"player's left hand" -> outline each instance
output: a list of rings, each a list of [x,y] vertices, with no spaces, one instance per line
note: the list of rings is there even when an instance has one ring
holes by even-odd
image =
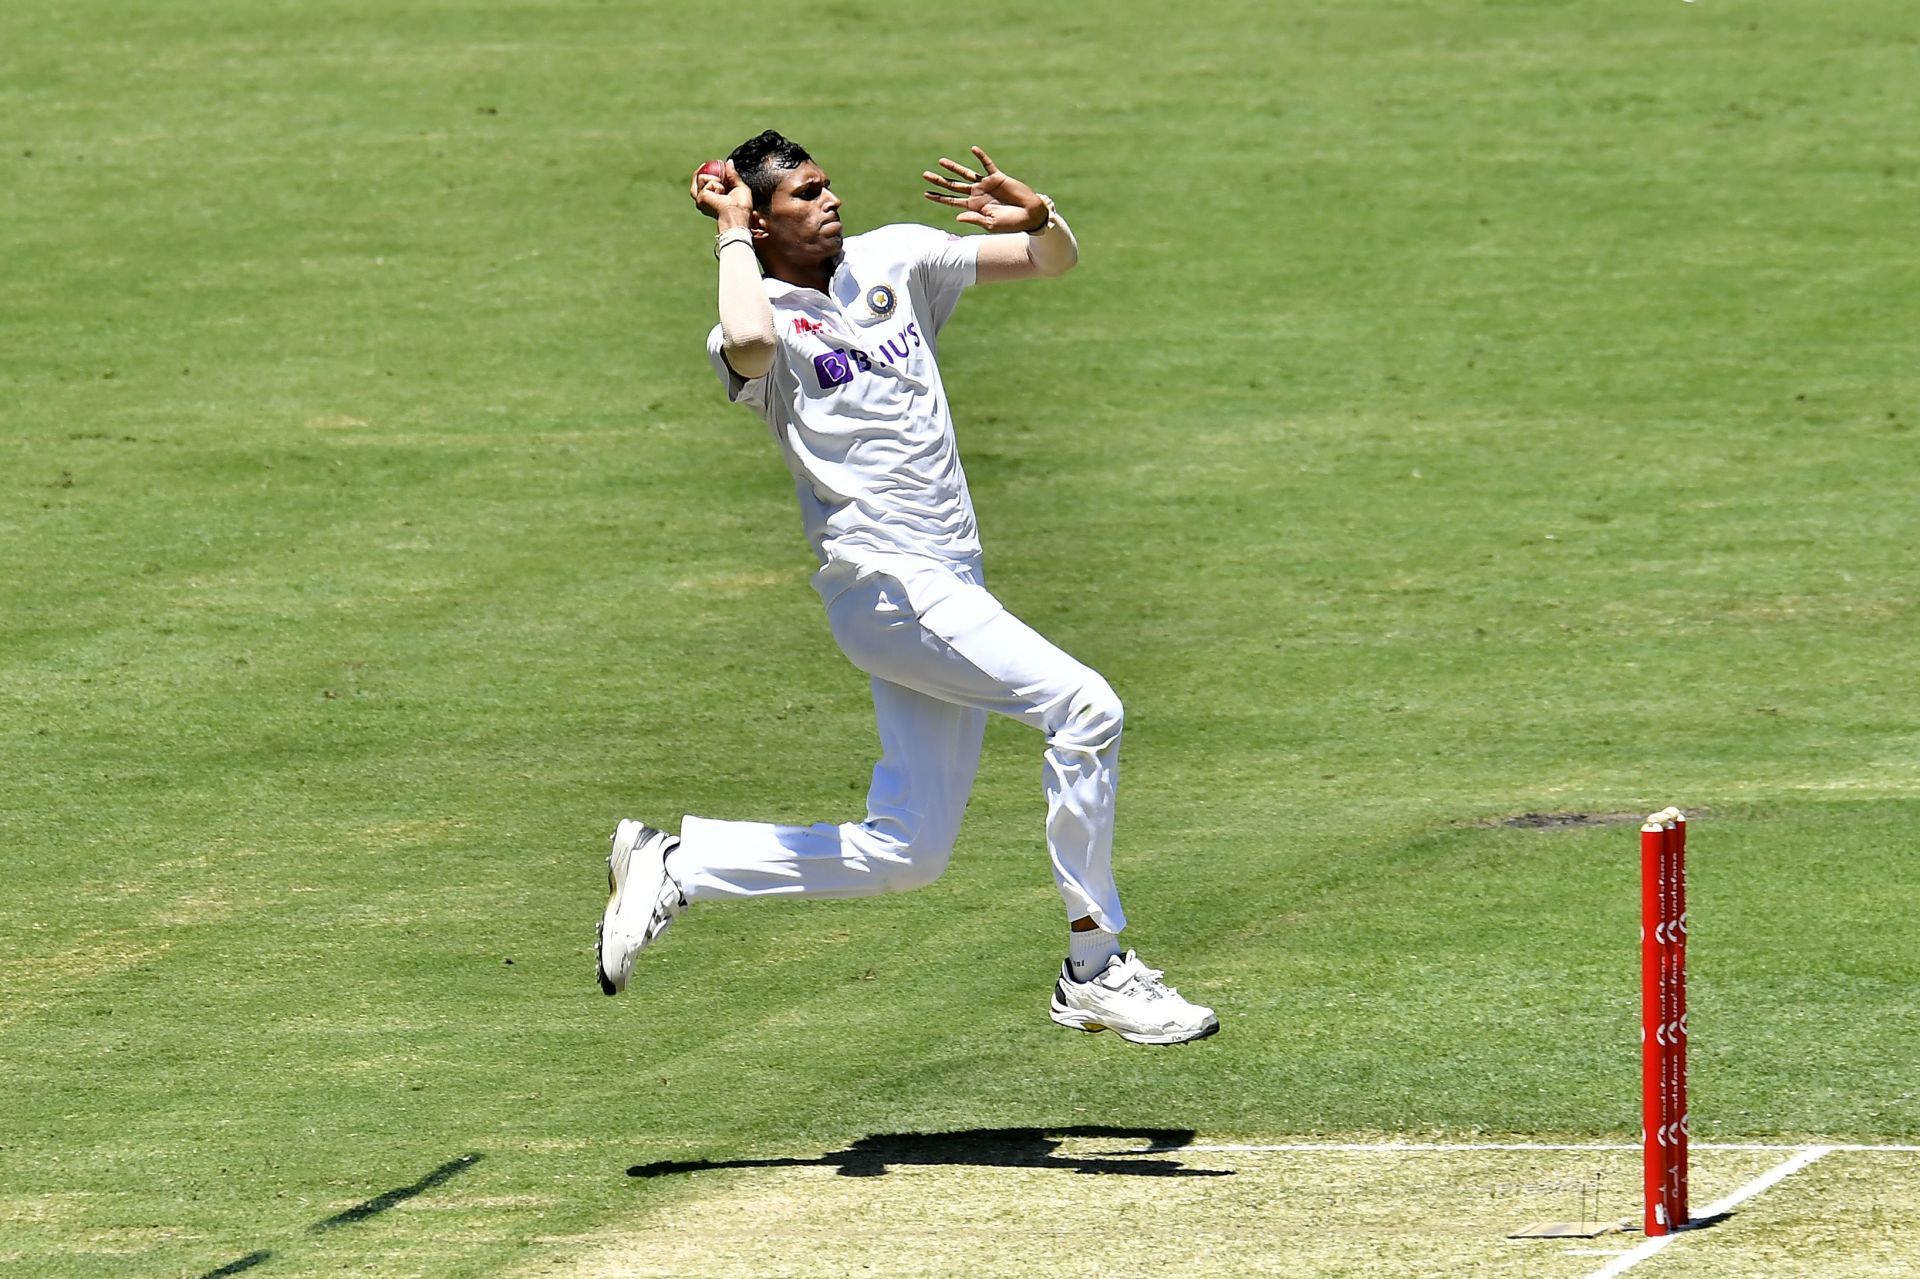
[[[961,181],[928,170],[922,172],[924,181],[942,190],[925,192],[927,200],[962,209],[955,220],[982,227],[990,232],[1023,232],[1036,230],[1045,225],[1050,213],[1046,202],[1028,185],[1001,171],[981,147],[970,147],[981,172],[943,156],[937,163]]]

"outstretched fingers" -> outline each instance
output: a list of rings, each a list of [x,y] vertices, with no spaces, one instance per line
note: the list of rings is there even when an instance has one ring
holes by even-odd
[[[1005,218],[998,206],[1004,199],[1002,193],[1011,181],[981,147],[970,148],[978,169],[945,156],[939,158],[938,167],[946,172],[923,170],[922,179],[933,189],[923,193],[929,201],[960,209],[957,220],[993,230]]]
[[[922,173],[923,180],[929,184],[963,196],[972,193],[972,183],[960,183],[929,170]]]
[[[945,156],[940,157],[938,161],[939,166],[960,178],[968,185],[976,185],[1000,173],[998,166],[984,150],[977,146],[969,148],[981,168],[977,170]],[[937,183],[953,190],[961,190],[962,186],[950,179],[930,171],[923,171],[923,178],[932,183]]]
[[[982,196],[981,184],[986,176],[943,155],[937,163],[964,181],[929,170],[922,171],[923,180],[937,189],[923,193],[928,200],[952,207],[970,209]]]
[[[963,210],[956,215],[956,220],[990,229],[994,226],[992,220],[966,200],[933,192],[925,192],[925,197],[930,201]]]
[[[943,156],[938,161],[939,165],[964,179],[969,183],[978,183],[985,175],[947,157]]]

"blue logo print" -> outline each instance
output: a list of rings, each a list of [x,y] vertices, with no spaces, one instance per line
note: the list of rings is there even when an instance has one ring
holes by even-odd
[[[876,368],[876,357],[859,348],[841,349],[835,348],[812,357],[817,379],[822,390],[851,383],[857,373],[870,373]],[[908,323],[898,335],[884,341],[880,347],[880,359],[907,360],[912,353],[926,344],[915,323]]]
[[[852,381],[854,374],[853,364],[848,352],[835,349],[816,356],[813,362],[822,389],[845,384]]]

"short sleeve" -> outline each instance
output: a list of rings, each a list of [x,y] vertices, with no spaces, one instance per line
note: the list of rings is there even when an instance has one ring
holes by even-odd
[[[730,403],[745,404],[764,413],[767,404],[770,373],[754,379],[741,378],[727,363],[724,354],[724,345],[721,327],[716,324],[709,333],[708,346],[710,361],[726,392]]]
[[[927,306],[927,318],[936,332],[944,325],[958,303],[961,293],[976,282],[978,252],[984,236],[957,236],[929,226],[900,226],[911,275],[922,290]]]

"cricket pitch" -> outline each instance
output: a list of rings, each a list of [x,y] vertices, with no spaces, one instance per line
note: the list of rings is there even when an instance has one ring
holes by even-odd
[[[688,1160],[638,1165],[630,1171],[638,1201],[633,1226],[579,1240],[529,1273],[578,1279],[637,1279],[698,1274],[712,1278],[852,1275],[976,1278],[999,1275],[1158,1279],[1163,1276],[1526,1276],[1530,1279],[1590,1279],[1603,1273],[1670,1276],[1894,1275],[1920,1251],[1920,1149],[1838,1147],[1749,1199],[1716,1225],[1677,1236],[1654,1256],[1630,1257],[1644,1240],[1635,1228],[1586,1239],[1509,1239],[1519,1226],[1540,1221],[1635,1222],[1639,1213],[1639,1154],[1628,1146],[1181,1141],[1171,1148],[1162,1135],[1004,1131],[865,1138],[843,1150],[709,1164]],[[1698,1206],[1734,1195],[1807,1147],[1696,1148],[1693,1186]]]

